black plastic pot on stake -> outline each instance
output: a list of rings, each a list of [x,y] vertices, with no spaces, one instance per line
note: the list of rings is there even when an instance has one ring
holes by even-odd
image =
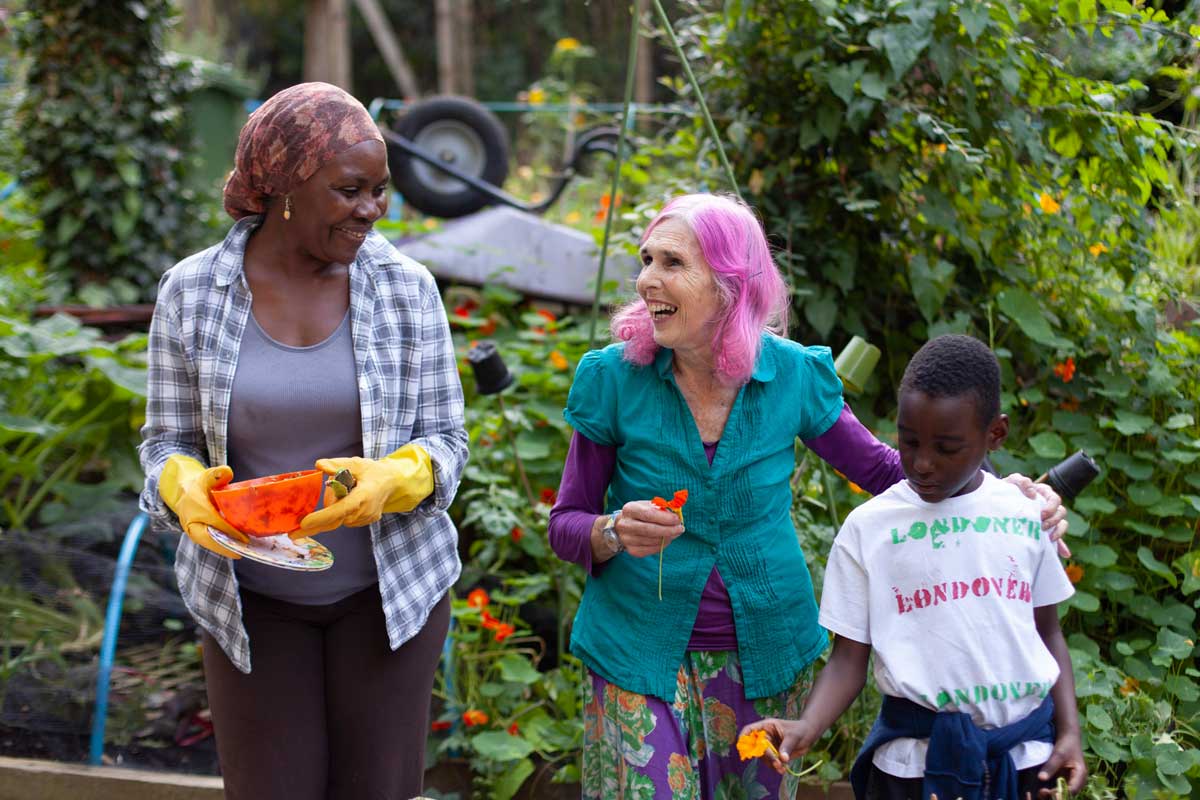
[[[468,352],[467,359],[472,369],[477,392],[482,395],[498,394],[511,385],[514,380],[493,341],[481,341],[474,344]]]
[[[1038,481],[1046,483],[1066,501],[1072,500],[1101,473],[1096,463],[1084,451],[1080,450],[1049,469]]]
[[[531,507],[535,504],[535,499],[517,448],[515,432],[510,428],[505,405],[501,392],[510,386],[515,381],[493,341],[481,341],[474,344],[468,352],[467,359],[474,375],[477,393],[481,395],[495,395],[501,411],[501,421],[508,435],[519,477]]]

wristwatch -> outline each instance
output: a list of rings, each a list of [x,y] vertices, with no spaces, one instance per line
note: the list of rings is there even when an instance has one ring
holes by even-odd
[[[622,552],[625,548],[618,535],[615,528],[616,523],[621,513],[619,509],[610,514],[609,518],[602,530],[602,536],[610,554],[614,556]]]

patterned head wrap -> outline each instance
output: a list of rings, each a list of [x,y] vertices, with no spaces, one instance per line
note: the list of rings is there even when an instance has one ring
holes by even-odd
[[[341,152],[365,141],[384,141],[377,126],[361,103],[342,89],[326,83],[311,82],[296,85],[278,92],[252,113],[240,133],[235,156],[235,167],[224,186],[224,208],[235,219],[265,212],[269,198],[288,194]]]

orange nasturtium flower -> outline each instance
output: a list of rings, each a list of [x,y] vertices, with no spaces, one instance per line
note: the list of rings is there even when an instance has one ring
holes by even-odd
[[[441,731],[448,730],[452,724],[450,721],[442,720],[434,720],[430,726],[432,731]]]
[[[480,588],[476,588],[469,593],[467,599],[467,606],[478,609],[482,609],[489,604],[490,599],[486,591]]]
[[[557,350],[553,350],[549,356],[549,360],[554,367],[559,370],[567,370],[569,366],[569,363],[565,357]]]
[[[500,622],[495,627],[494,641],[498,642],[502,642],[514,633],[515,629],[513,625]]]
[[[1118,691],[1124,696],[1128,696],[1138,692],[1141,683],[1135,678],[1131,676],[1127,676],[1123,684]]]
[[[1071,583],[1076,584],[1080,582],[1084,576],[1084,571],[1083,567],[1077,564],[1071,563],[1065,567],[1065,573]]]
[[[1103,253],[1109,252],[1109,248],[1102,242],[1098,242],[1088,247],[1089,251],[1093,257],[1097,257]]]
[[[1040,193],[1037,198],[1039,205],[1044,213],[1049,214],[1053,214],[1058,213],[1061,209],[1060,205],[1051,195],[1044,193]]]
[[[759,729],[738,737],[736,745],[741,760],[747,760],[760,757],[767,753],[779,759],[779,753],[769,738],[765,730]],[[796,777],[800,777],[817,769],[824,762],[818,761],[808,767],[799,771],[793,770],[790,766],[786,767],[787,772]]]
[[[463,713],[463,721],[467,727],[485,724],[489,721],[488,715],[481,710],[471,709]]]
[[[1053,368],[1054,374],[1060,378],[1065,383],[1069,383],[1073,378],[1076,371],[1076,366],[1073,357],[1068,357],[1065,361],[1057,364]]]
[[[736,745],[741,760],[748,760],[760,757],[769,752],[775,753],[775,749],[765,730],[759,729],[743,735],[738,738]]]
[[[688,499],[688,490],[682,489],[674,493],[672,500],[668,501],[661,497],[655,496],[651,501],[657,508],[673,511],[683,524],[683,514],[682,510]],[[663,554],[665,547],[665,537],[663,537],[660,553],[658,588],[658,599],[662,601],[662,576]]]

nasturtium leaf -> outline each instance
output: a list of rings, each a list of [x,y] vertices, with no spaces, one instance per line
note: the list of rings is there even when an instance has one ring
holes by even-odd
[[[1098,598],[1094,595],[1088,592],[1081,590],[1077,590],[1065,603],[1070,605],[1086,613],[1092,613],[1100,610],[1100,603]]]
[[[1152,514],[1159,517],[1175,517],[1180,516],[1185,513],[1187,507],[1182,499],[1178,497],[1167,497],[1149,506],[1148,511]]]
[[[1177,578],[1167,565],[1158,560],[1146,546],[1140,546],[1137,551],[1137,555],[1138,559],[1144,567],[1151,572],[1165,578],[1174,588],[1177,584]]]
[[[1181,589],[1186,596],[1200,589],[1200,550],[1194,550],[1178,557],[1172,561],[1172,566],[1183,579]]]
[[[1053,331],[1044,315],[1041,304],[1028,292],[1022,289],[1013,288],[1002,291],[997,299],[1000,310],[1012,320],[1033,341],[1053,348],[1070,351],[1074,349],[1074,344],[1058,335]]]
[[[1147,480],[1153,475],[1154,469],[1153,465],[1144,460],[1138,459],[1128,453],[1117,451],[1113,451],[1108,454],[1105,460],[1114,468],[1119,470],[1135,480]]]
[[[1066,445],[1063,439],[1057,434],[1047,430],[1030,437],[1029,442],[1035,453],[1042,458],[1061,459],[1066,455]]]
[[[1171,461],[1182,464],[1189,464],[1193,463],[1200,458],[1200,453],[1191,450],[1175,449],[1170,449],[1163,452],[1162,456]]]
[[[1087,708],[1086,715],[1087,723],[1092,727],[1102,732],[1110,730],[1113,726],[1113,721],[1109,713],[1097,704],[1090,704]]]
[[[1190,657],[1194,649],[1194,641],[1183,636],[1177,632],[1168,628],[1162,628],[1158,631],[1156,645],[1156,655],[1161,654],[1167,656],[1172,660],[1179,661]]]
[[[1100,544],[1095,544],[1072,549],[1074,560],[1102,568],[1114,565],[1117,561],[1118,556],[1116,551],[1111,546]]]
[[[1118,409],[1115,415],[1114,426],[1121,433],[1125,435],[1134,435],[1144,433],[1153,425],[1153,418],[1132,412],[1125,409]]]
[[[1161,491],[1156,484],[1146,482],[1131,484],[1127,489],[1130,500],[1140,506],[1150,506],[1161,500],[1163,496]]]
[[[1087,432],[1095,429],[1095,424],[1093,418],[1087,415],[1076,412],[1055,411],[1052,415],[1051,420],[1052,427],[1059,432],[1070,434],[1078,434]]]
[[[470,741],[472,746],[481,757],[497,761],[509,761],[524,758],[534,751],[532,745],[522,737],[512,735],[503,731],[488,731],[471,737]]]
[[[1188,413],[1178,413],[1173,415],[1164,423],[1164,427],[1171,430],[1175,430],[1191,426],[1194,422],[1194,417]]]
[[[1200,689],[1194,681],[1184,675],[1168,675],[1164,682],[1166,690],[1184,702],[1192,702],[1200,698]],[[1162,762],[1159,758],[1159,768],[1162,769]],[[1186,767],[1181,771],[1186,771]]]
[[[1117,510],[1116,506],[1106,498],[1095,496],[1084,496],[1076,499],[1073,504],[1076,510],[1082,513],[1089,514],[1111,514]]]
[[[509,653],[497,661],[500,671],[500,677],[504,680],[528,685],[535,683],[541,679],[541,673],[531,665],[529,661],[519,655]]]
[[[511,800],[517,793],[523,784],[533,773],[535,768],[531,760],[527,758],[523,758],[510,768],[505,769],[501,775],[493,782],[491,792],[489,796],[493,800]]]

